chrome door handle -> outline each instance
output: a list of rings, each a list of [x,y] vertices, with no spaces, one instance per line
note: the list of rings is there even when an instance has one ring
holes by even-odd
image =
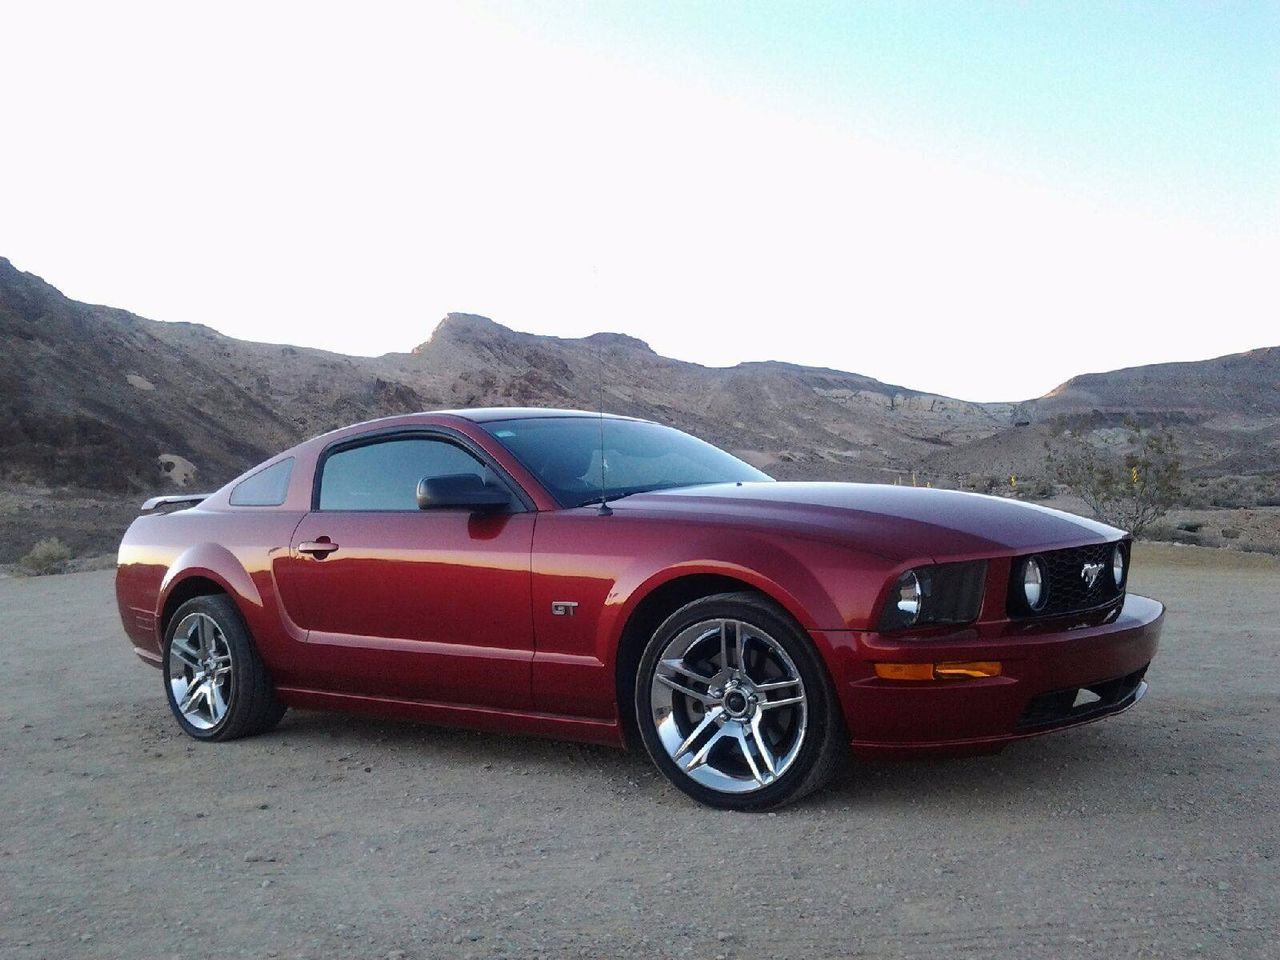
[[[318,559],[322,559],[335,551],[339,549],[339,545],[325,538],[317,541],[309,541],[300,543],[297,548],[300,553],[309,554],[314,556]]]

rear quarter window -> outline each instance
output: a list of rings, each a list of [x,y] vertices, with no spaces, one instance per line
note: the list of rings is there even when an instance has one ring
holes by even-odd
[[[234,506],[275,506],[282,505],[287,497],[294,462],[293,457],[271,465],[240,482],[232,491],[228,502]]]

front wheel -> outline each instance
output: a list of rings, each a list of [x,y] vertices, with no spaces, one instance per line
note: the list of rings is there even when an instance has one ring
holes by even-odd
[[[195,597],[178,607],[166,632],[164,651],[164,675],[166,699],[182,730],[195,739],[223,741],[265,732],[277,724],[287,708],[277,700],[274,687],[232,600],[224,595]]]
[[[653,761],[675,786],[699,801],[715,807],[748,810],[769,809],[798,799],[826,783],[845,754],[844,730],[827,672],[810,640],[779,607],[755,593],[720,594],[697,600],[678,610],[657,629],[641,657],[635,688],[635,711],[641,737]]]

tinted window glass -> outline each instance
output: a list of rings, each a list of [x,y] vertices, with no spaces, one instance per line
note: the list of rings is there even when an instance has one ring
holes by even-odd
[[[671,428],[647,422],[607,419],[602,421],[583,417],[551,417],[490,422],[483,426],[533,473],[561,504],[571,507],[600,500],[602,451],[605,495],[610,498],[652,490],[724,482],[769,481],[771,477],[708,443]]]
[[[423,438],[408,438],[378,442],[335,452],[325,460],[321,481],[319,507],[323,510],[378,510],[417,511],[416,490],[422,478],[467,473],[476,474],[488,482],[495,482],[492,473],[481,462],[460,447],[445,441]]]
[[[274,506],[283,504],[287,496],[294,460],[289,458],[266,468],[241,482],[233,490],[229,499],[230,504],[240,506]]]

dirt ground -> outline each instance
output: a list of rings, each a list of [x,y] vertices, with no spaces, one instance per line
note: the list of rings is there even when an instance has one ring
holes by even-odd
[[[109,571],[0,583],[0,958],[245,957],[318,958],[589,957],[1154,957],[1276,958],[1280,909],[1280,563],[1266,557],[1144,544],[1136,557],[1133,588],[1166,601],[1170,611],[1148,698],[1123,717],[1013,746],[995,758],[854,764],[831,790],[773,815],[738,815],[701,809],[664,783],[642,758],[605,749],[293,711],[272,735],[225,745],[199,745],[181,736],[163,701],[158,673],[132,658],[118,624]]]

